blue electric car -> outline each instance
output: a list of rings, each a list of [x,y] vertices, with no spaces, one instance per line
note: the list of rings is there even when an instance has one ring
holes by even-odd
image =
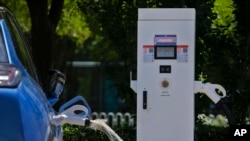
[[[57,127],[51,124],[51,119],[55,114],[52,104],[58,97],[57,95],[62,91],[60,90],[53,91],[53,86],[51,89],[52,96],[48,97],[43,90],[40,85],[39,79],[34,65],[31,58],[27,43],[20,28],[13,15],[6,7],[0,7],[0,141],[36,141],[61,140],[62,136],[60,128]],[[54,80],[59,80],[63,85],[64,81],[64,75],[57,71],[54,71],[50,73]]]
[[[83,126],[86,126],[95,130],[99,130],[103,132],[112,140],[122,141],[122,139],[107,125],[102,121],[98,120],[90,120],[89,118],[91,111],[90,107],[84,98],[80,96],[77,96],[64,104],[60,107],[58,113],[53,109],[53,105],[59,100],[59,97],[63,90],[65,79],[64,74],[57,70],[52,70],[48,72],[48,79],[45,88],[41,88],[41,83],[37,74],[36,69],[31,58],[28,45],[20,28],[14,17],[7,8],[0,6],[0,141],[63,141],[62,129],[62,125],[67,124],[71,124]],[[44,90],[44,89],[46,89],[46,94]]]

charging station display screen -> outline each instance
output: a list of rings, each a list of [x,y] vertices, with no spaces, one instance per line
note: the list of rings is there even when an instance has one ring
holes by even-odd
[[[155,59],[176,59],[176,46],[155,46]]]

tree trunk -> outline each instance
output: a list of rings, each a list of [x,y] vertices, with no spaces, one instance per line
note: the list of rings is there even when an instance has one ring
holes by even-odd
[[[56,27],[58,24],[63,6],[63,4],[64,0],[52,0],[50,11],[48,8],[48,0],[41,0],[37,1],[31,0],[26,0],[27,3],[29,8],[29,12],[31,17],[31,41],[32,51],[34,59],[37,69],[38,72],[42,81],[42,85],[44,85],[44,81],[46,80],[47,72],[51,69],[52,59],[52,48],[54,44],[53,41],[54,36]]]

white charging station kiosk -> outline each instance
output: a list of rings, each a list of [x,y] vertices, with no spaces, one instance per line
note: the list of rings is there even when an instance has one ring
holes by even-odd
[[[137,81],[131,82],[132,88],[137,92],[137,141],[189,141],[194,141],[194,88],[195,38],[195,9],[184,8],[182,9],[153,9],[143,8],[138,10],[138,21],[137,68]]]
[[[195,81],[194,75],[195,59],[195,9],[189,8],[173,8],[167,9],[143,8],[138,10],[138,22],[137,67],[137,80],[131,80],[131,87],[137,94],[137,141],[194,141],[194,93],[201,93],[205,94],[215,103],[217,103],[226,96],[226,91],[221,85],[217,84],[203,83],[200,81]]]

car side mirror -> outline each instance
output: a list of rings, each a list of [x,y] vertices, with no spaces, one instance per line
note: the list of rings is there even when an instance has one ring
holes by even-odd
[[[48,74],[48,76],[45,89],[47,96],[48,99],[51,104],[54,105],[59,99],[59,98],[63,91],[66,78],[64,74],[61,72],[57,70],[50,70]]]

